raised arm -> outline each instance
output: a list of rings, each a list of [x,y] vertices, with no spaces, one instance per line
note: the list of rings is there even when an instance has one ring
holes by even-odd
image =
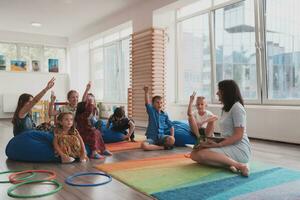
[[[91,87],[91,82],[90,80],[86,86],[86,88],[83,95],[82,100],[83,101],[85,102],[87,99],[88,94]]]
[[[188,108],[187,113],[187,114],[190,118],[192,115],[192,106],[195,98],[196,92],[193,92],[191,96],[190,97]]]
[[[143,88],[145,95],[144,93],[144,98],[145,104],[150,104],[149,91],[149,87],[148,86],[144,86],[144,88]]]
[[[53,77],[47,84],[47,86],[35,96],[32,100],[33,101],[29,101],[29,103],[24,105],[19,112],[18,115],[19,118],[24,118],[28,112],[32,109],[37,102],[40,101],[41,98],[45,95],[47,91],[53,87],[55,82],[55,78]]]
[[[50,101],[48,111],[49,116],[55,116],[59,114],[59,112],[54,109],[54,105],[56,98],[55,94],[52,90],[51,93]]]

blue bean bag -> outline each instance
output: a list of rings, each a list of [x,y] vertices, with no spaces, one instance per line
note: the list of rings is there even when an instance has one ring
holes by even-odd
[[[23,133],[12,138],[9,142],[6,147],[6,154],[9,159],[18,161],[33,162],[52,162],[59,161],[59,158],[55,156],[53,145],[53,134],[49,132],[39,131],[35,130],[31,130]]]
[[[185,146],[185,144],[195,144],[196,140],[196,138],[192,132],[191,131],[188,122],[184,121],[173,121],[174,131],[175,142],[175,146]],[[167,134],[169,134],[169,130],[168,129]]]
[[[110,128],[106,128],[106,124],[107,122],[103,120],[99,120],[95,126],[96,127],[101,131],[102,135],[102,137],[105,143],[112,143],[119,142],[124,140],[124,133],[111,130],[111,126]]]

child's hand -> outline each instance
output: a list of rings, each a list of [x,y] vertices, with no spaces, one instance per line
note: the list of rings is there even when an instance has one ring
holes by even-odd
[[[190,101],[191,103],[194,102],[195,97],[196,93],[195,90],[190,97]]]
[[[145,93],[148,93],[149,89],[149,87],[148,86],[144,86],[143,90],[144,90]]]
[[[86,90],[89,91],[91,87],[91,82],[90,80],[86,86]]]
[[[51,91],[51,98],[50,96],[51,102],[55,102],[56,98],[54,91]]]
[[[55,80],[54,76],[47,84],[46,89],[48,90],[50,89],[54,86]]]

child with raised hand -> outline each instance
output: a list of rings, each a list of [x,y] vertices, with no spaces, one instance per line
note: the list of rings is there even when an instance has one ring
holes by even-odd
[[[91,93],[89,92],[91,88],[91,82],[90,80],[86,87],[86,89],[83,95],[82,101],[85,102],[87,102],[94,105],[94,108],[91,115],[90,116],[90,120],[92,125],[97,128],[97,129],[101,127],[102,122],[103,121],[99,120],[99,112],[97,108],[95,96]]]
[[[214,122],[219,118],[211,112],[207,110],[206,111],[207,103],[204,96],[198,96],[196,100],[196,105],[195,105],[197,110],[193,112],[192,109],[193,101],[194,103],[196,93],[194,91],[193,93],[190,97],[190,99],[187,112],[189,124],[192,131],[198,139],[201,137],[208,137],[213,135],[214,127]]]
[[[49,90],[53,87],[55,82],[55,78],[53,77],[47,84],[47,86],[34,97],[30,94],[24,93],[19,97],[17,107],[14,113],[13,120],[12,118],[14,136],[15,136],[25,131],[35,129],[35,125],[32,119],[31,112],[32,109],[37,102],[41,100],[41,99],[46,93]]]
[[[70,111],[65,113],[60,113],[57,119],[58,121],[57,125],[54,131],[54,138],[53,143],[55,151],[57,152],[61,159],[62,164],[63,163],[69,163],[73,162],[76,158],[79,158],[81,162],[84,162],[88,160],[87,155],[86,157],[86,152],[84,143],[78,131],[75,129],[73,115]]]
[[[124,139],[125,140],[131,140],[131,142],[135,142],[134,137],[135,137],[134,134],[135,125],[133,120],[128,118],[125,114],[124,107],[120,106],[122,107],[117,107],[114,111],[113,115],[110,116],[107,122],[106,127],[107,128],[109,128],[111,124],[113,124],[112,125],[111,129],[115,131],[121,132],[125,134]],[[129,129],[129,131],[128,132],[125,130]]]
[[[100,159],[104,158],[102,155],[110,156],[112,153],[106,149],[102,136],[99,130],[98,130],[91,124],[90,117],[92,114],[95,107],[90,101],[84,101],[86,102],[82,102],[78,103],[77,108],[76,114],[75,118],[76,126],[84,142],[84,143],[88,145],[92,152],[90,157],[96,159]]]
[[[173,148],[175,142],[174,133],[174,128],[172,123],[169,119],[168,115],[162,110],[163,100],[161,96],[154,96],[152,99],[152,105],[149,98],[149,89],[146,85],[143,89],[144,89],[145,95],[145,104],[148,116],[148,125],[146,133],[146,141],[143,142],[141,147],[145,150],[160,150],[164,149],[168,150]],[[170,129],[170,135],[166,135],[165,133],[166,129]]]

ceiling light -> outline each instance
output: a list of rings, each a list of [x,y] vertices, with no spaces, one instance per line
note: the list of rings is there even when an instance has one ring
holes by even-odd
[[[30,24],[34,27],[41,27],[42,25],[42,24],[37,22],[33,22]]]

